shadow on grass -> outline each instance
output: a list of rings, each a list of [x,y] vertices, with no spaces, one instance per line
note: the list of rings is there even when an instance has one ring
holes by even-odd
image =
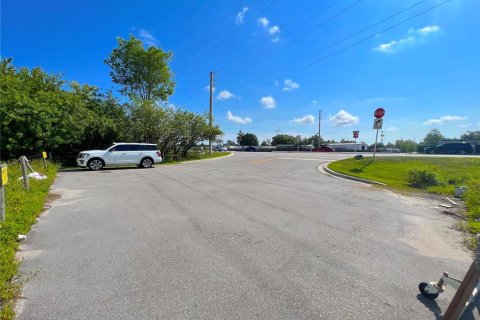
[[[371,159],[369,162],[362,167],[358,169],[358,168],[351,169],[348,171],[355,173],[359,173],[363,172],[363,168],[364,169],[370,165],[374,160],[375,159]]]

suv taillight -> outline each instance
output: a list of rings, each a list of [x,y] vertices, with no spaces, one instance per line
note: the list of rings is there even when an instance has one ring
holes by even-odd
[[[156,154],[160,157],[161,156],[161,152],[159,151],[157,151]]]

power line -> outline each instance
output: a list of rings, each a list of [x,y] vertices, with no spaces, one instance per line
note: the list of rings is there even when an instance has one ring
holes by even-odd
[[[345,8],[338,12],[332,16],[324,20],[313,28],[305,32],[300,36],[295,37],[296,42],[297,41],[313,31],[338,17],[342,14],[346,12],[356,5],[363,1],[364,0],[357,0]],[[227,74],[231,73],[237,68],[241,65],[247,62],[257,55],[257,53],[254,53],[232,68],[227,73]],[[330,6],[325,10],[315,15],[313,18],[317,17],[320,13],[323,13],[327,11],[336,4],[340,3],[338,2],[333,5]],[[289,31],[286,35],[288,35],[292,33],[297,29],[295,27],[294,29]],[[263,60],[269,57],[274,53],[270,53],[270,54],[264,57]]]
[[[229,35],[228,35],[219,41],[212,47],[211,47],[197,58],[198,59],[202,58],[203,57],[222,44],[227,39],[239,32],[244,25],[247,24],[253,20],[254,20],[265,12],[267,11],[279,1],[280,0],[273,0],[271,3],[258,14],[253,18],[248,20],[249,21],[240,26],[234,31]]]
[[[373,38],[379,34],[388,31],[413,19],[419,16],[427,13],[451,1],[452,0],[447,0],[442,2],[416,14],[405,19],[389,27],[378,32],[372,34],[354,43],[336,51],[326,56],[322,57],[296,69],[290,72],[296,72],[311,66],[334,56],[362,43]],[[352,37],[354,35],[351,35],[341,40],[336,42],[336,43],[323,48],[317,52],[322,51],[337,44],[342,42]],[[284,68],[278,68],[270,73],[265,76],[273,75]],[[237,88],[237,90],[245,87],[252,84],[252,82],[250,82]],[[366,29],[372,28],[370,27],[364,28]]]
[[[328,59],[375,37],[379,34],[386,32],[403,24],[414,19],[435,9],[451,1],[452,0],[446,0],[414,15],[407,18],[384,29],[379,32],[376,32],[352,44],[342,48],[328,55],[324,56],[289,72],[296,72],[304,69]],[[359,34],[402,13],[426,1],[421,1],[415,4],[392,15],[379,21],[376,23],[367,27],[344,38],[309,55],[309,57],[318,54],[318,53],[341,43]],[[236,88],[238,90],[253,84],[258,83],[258,81],[251,81]],[[283,67],[275,70],[266,75],[267,76],[274,74],[283,69]],[[192,95],[188,101],[194,98]]]
[[[223,33],[234,23],[234,19],[233,18],[230,22],[223,27],[218,27],[219,30],[215,35],[207,37],[208,38],[204,40],[201,45],[196,45],[191,47],[194,48],[198,47],[201,49],[197,50],[196,50],[188,56],[184,60],[179,68],[179,70],[183,69],[188,64],[184,64],[193,57],[197,55],[209,42],[214,41],[213,39],[217,39],[217,37]],[[234,12],[238,10],[237,6],[242,3],[242,0],[235,5],[233,9],[228,12],[222,19],[219,24],[220,25],[226,18],[231,17],[232,17]],[[254,7],[262,0],[257,0],[250,6],[249,10],[250,9]],[[207,51],[208,53],[211,49]],[[201,57],[205,56],[203,54]]]
[[[308,12],[318,5],[318,4],[322,2],[323,1],[318,1],[315,5],[304,11],[289,21],[283,28],[288,28],[294,21],[300,17],[305,13]],[[270,46],[271,44],[272,43],[267,43],[263,40],[259,41],[257,44],[249,50],[246,51],[247,54],[250,50],[250,52],[258,48],[263,47]],[[340,0],[329,6],[312,17],[308,20],[311,20],[326,12],[334,6],[344,0]],[[242,60],[238,65],[237,63],[237,67],[240,65],[245,63],[253,57],[257,55],[258,55],[258,51],[257,51],[252,54],[246,58]],[[228,64],[223,66],[218,69],[218,72],[220,72],[229,66],[231,64]],[[295,29],[291,30],[282,36],[283,37],[292,33],[297,28],[293,28]],[[232,69],[228,71],[231,72],[235,69],[235,65]],[[242,56],[246,54],[244,53],[240,55],[238,56]]]

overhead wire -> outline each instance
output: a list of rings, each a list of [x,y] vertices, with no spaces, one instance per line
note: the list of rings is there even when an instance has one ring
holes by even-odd
[[[354,43],[325,56],[324,56],[309,63],[298,68],[297,68],[289,72],[297,72],[304,69],[312,66],[339,54],[351,48],[371,39],[375,37],[379,34],[386,32],[399,26],[418,17],[431,11],[453,0],[446,0],[416,14],[405,19],[386,28],[381,30],[380,32],[376,32]],[[236,88],[240,89],[257,82],[249,82],[244,85]],[[279,71],[281,69],[275,69],[277,70],[267,75],[267,76],[271,75]],[[269,81],[264,83],[271,82]]]
[[[304,69],[334,56],[377,36],[378,34],[386,32],[405,23],[431,11],[451,1],[452,0],[447,0],[431,7],[390,26],[389,27],[378,32],[376,32],[354,43],[336,51],[328,55],[315,60],[290,72],[295,72]],[[389,16],[348,36],[342,39],[320,49],[311,54],[308,55],[309,58],[314,56],[351,38],[391,19],[423,3],[427,0],[423,0],[416,3]],[[243,85],[236,87],[236,90],[240,90],[250,85],[258,83],[258,81],[250,81]],[[285,69],[283,66],[267,74],[267,77]],[[189,100],[193,99],[195,97],[191,96]],[[264,83],[272,82],[270,80]],[[292,63],[287,66],[291,67]]]
[[[226,31],[231,25],[235,23],[235,19],[233,19],[223,27],[220,26],[218,27],[219,31],[213,35],[209,35],[200,45],[198,44],[192,45],[193,52],[182,60],[178,70],[182,70],[186,66],[188,61],[204,49],[208,43],[208,42],[215,41],[214,39],[217,39],[217,37]],[[218,24],[219,25],[223,23],[227,18],[231,18],[233,14],[238,10],[238,6],[244,1],[240,0],[227,14],[225,14]],[[262,0],[256,0],[250,7],[250,9],[260,2]],[[197,48],[201,48],[198,51]]]
[[[324,20],[319,24],[303,33],[301,36],[297,36],[295,37],[295,41],[297,41],[313,31],[338,17],[352,8],[356,5],[363,1],[364,0],[356,0],[348,6],[333,15],[328,18]],[[254,53],[248,57],[238,64],[229,70],[228,70],[227,74],[231,73],[237,68],[241,65],[244,64],[250,60],[254,57],[258,55],[258,53]],[[293,33],[296,29],[293,29],[286,33],[285,36]],[[264,59],[265,59],[271,56],[274,53],[271,53],[264,57]],[[331,6],[324,11],[325,13],[329,8],[333,7]],[[320,14],[318,14],[314,16],[316,17]]]

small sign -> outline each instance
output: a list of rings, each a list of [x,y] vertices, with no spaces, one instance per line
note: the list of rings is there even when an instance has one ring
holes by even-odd
[[[377,108],[374,113],[374,117],[378,119],[383,118],[383,117],[385,114],[385,110],[382,108]]]
[[[359,134],[359,131],[353,131],[353,138],[356,138],[354,139],[358,138]]]
[[[383,119],[381,118],[377,119],[374,119],[373,129],[382,129],[383,123]]]
[[[6,165],[2,165],[1,168],[1,184],[2,186],[7,184],[8,182],[8,170]]]
[[[42,157],[45,159],[47,159],[47,152],[43,151],[45,152],[42,152]]]

